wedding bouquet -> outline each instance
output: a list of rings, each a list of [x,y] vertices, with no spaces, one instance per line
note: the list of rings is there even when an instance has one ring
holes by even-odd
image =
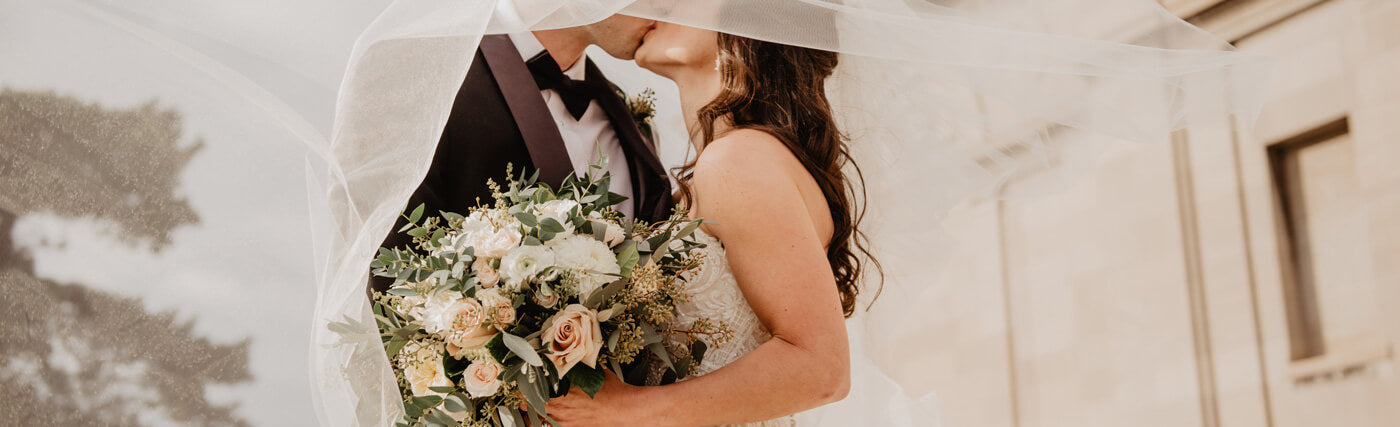
[[[495,206],[472,209],[467,215],[449,212],[424,218],[421,204],[408,217],[408,224],[398,231],[413,236],[413,248],[382,249],[371,265],[374,275],[396,278],[390,290],[375,295],[373,310],[404,400],[406,418],[399,425],[523,426],[526,415],[556,424],[544,411],[546,402],[576,386],[592,397],[603,385],[605,368],[622,377],[646,376],[641,359],[653,356],[678,378],[686,375],[704,356],[709,338],[712,346],[732,334],[726,326],[705,319],[686,325],[674,325],[678,305],[687,301],[686,278],[702,264],[693,234],[702,220],[687,220],[681,212],[656,225],[625,219],[610,207],[626,198],[607,192],[610,176],[593,177],[604,166],[595,164],[582,180],[571,175],[557,191],[536,182],[537,176],[515,178],[509,167],[507,189],[490,182]]]

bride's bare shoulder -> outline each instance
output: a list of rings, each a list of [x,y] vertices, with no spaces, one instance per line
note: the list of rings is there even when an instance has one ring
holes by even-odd
[[[697,160],[690,181],[696,200],[697,213],[715,221],[740,220],[732,215],[777,214],[780,210],[785,215],[801,214],[804,205],[799,183],[803,182],[806,172],[801,163],[777,137],[757,130],[736,130],[726,134],[704,148]]]
[[[693,178],[697,185],[714,181],[782,179],[791,183],[793,171],[804,171],[800,162],[778,138],[764,131],[749,129],[739,129],[727,133],[712,142],[703,149],[696,162]]]

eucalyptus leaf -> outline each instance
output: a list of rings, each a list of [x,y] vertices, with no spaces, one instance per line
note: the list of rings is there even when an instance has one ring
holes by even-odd
[[[412,399],[412,400],[415,405],[425,409],[434,407],[442,402],[442,398],[438,396],[419,396]]]
[[[545,218],[539,223],[542,230],[552,233],[561,233],[565,231],[563,225],[553,218]]]
[[[412,288],[399,287],[388,289],[387,293],[391,295],[408,297],[409,296],[416,296],[419,294]]]
[[[386,353],[392,357],[398,354],[401,349],[407,344],[408,340],[397,336],[393,337],[386,347]]]
[[[431,422],[437,423],[444,426],[448,426],[450,425],[454,426],[460,424],[445,413],[438,409],[432,409],[425,414],[425,419]]]
[[[626,286],[628,279],[624,277],[614,281],[589,295],[583,305],[588,308],[595,309],[603,302],[622,291]]]
[[[621,328],[618,328],[611,333],[607,340],[607,348],[609,352],[613,352],[620,338],[621,332]]]
[[[519,388],[529,407],[532,412],[542,411],[545,406],[547,394],[543,393],[544,389],[540,387],[544,379],[541,373],[536,375],[526,375],[523,382]],[[536,381],[528,381],[533,377]]]
[[[655,355],[670,369],[674,371],[675,367],[672,361],[669,353],[665,348],[664,344],[658,342],[647,345],[648,349]]]
[[[614,304],[613,306],[607,309],[602,310],[597,312],[597,320],[600,322],[605,322],[610,319],[616,314],[621,311],[625,309],[625,306],[618,304]]]
[[[691,356],[694,360],[695,364],[700,364],[702,362],[707,350],[707,346],[705,342],[696,339],[690,346]]]
[[[443,401],[443,408],[452,412],[465,412],[470,413],[475,411],[473,404],[469,398],[463,398],[461,394],[451,394]]]
[[[688,376],[690,372],[692,364],[692,357],[688,355],[683,357],[675,363],[676,369],[676,376],[679,378],[683,378]]]
[[[420,203],[412,212],[408,218],[408,222],[413,223],[417,223],[422,217],[426,205]]]
[[[589,221],[588,224],[590,224],[592,236],[597,240],[601,242],[606,242],[606,235],[608,227],[606,223],[601,222],[597,221]]]
[[[633,243],[630,243],[619,252],[617,256],[618,262],[620,269],[620,275],[625,276],[629,276],[632,270],[636,267],[637,263],[640,259],[637,244]]]
[[[643,345],[649,345],[655,343],[660,343],[662,339],[661,335],[657,333],[654,327],[650,324],[646,322],[639,322],[638,326],[641,332],[641,337],[643,341]]]
[[[501,335],[503,342],[510,351],[532,366],[542,366],[543,362],[537,352],[531,347],[527,341],[520,337],[503,331]]]
[[[592,368],[582,364],[578,364],[571,369],[566,376],[573,384],[581,389],[592,398],[602,388],[604,381],[604,374],[602,370],[598,368]]]
[[[536,217],[532,214],[528,212],[519,212],[514,215],[524,226],[530,227],[537,227]]]

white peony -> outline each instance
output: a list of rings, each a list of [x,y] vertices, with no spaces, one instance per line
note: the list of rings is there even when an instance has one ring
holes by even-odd
[[[462,233],[468,234],[486,230],[492,230],[496,228],[491,223],[483,212],[479,210],[470,213],[469,215],[465,217],[461,228]]]
[[[572,200],[564,199],[559,200],[553,200],[536,205],[536,215],[537,223],[541,223],[547,218],[553,219],[558,222],[563,226],[564,230],[561,234],[567,234],[572,233],[574,229],[570,216],[570,211],[579,206],[578,203]]]
[[[505,280],[504,286],[512,292],[518,292],[524,283],[535,280],[555,265],[555,255],[547,246],[521,246],[513,249],[501,260],[499,271]]]
[[[571,235],[566,237],[551,241],[548,245],[554,250],[556,265],[572,272],[578,281],[578,293],[581,298],[585,298],[604,284],[614,281],[617,277],[611,276],[621,273],[616,256],[607,245],[592,238],[579,235]]]
[[[512,249],[519,246],[522,238],[521,234],[517,230],[509,228],[495,229],[488,228],[471,232],[467,240],[474,249],[474,255],[478,257],[491,258],[502,258]]]
[[[404,312],[415,319],[421,319],[424,314],[427,298],[416,294],[403,297],[400,304],[399,311]]]
[[[428,296],[422,305],[423,309],[419,318],[426,332],[433,334],[441,334],[451,329],[451,317],[446,313],[461,297],[460,293],[453,291],[443,291]]]

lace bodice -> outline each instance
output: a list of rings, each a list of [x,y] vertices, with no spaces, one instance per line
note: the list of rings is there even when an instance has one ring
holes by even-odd
[[[697,229],[696,236],[699,241],[708,245],[700,249],[706,257],[703,266],[688,283],[688,291],[693,295],[689,302],[678,307],[679,314],[677,319],[681,325],[689,324],[699,318],[706,318],[729,325],[733,332],[733,338],[720,345],[710,346],[701,362],[685,380],[710,373],[736,360],[770,339],[772,335],[760,321],[743,295],[727,261],[725,250],[719,240]],[[749,427],[796,426],[795,420],[791,415],[771,420],[743,425]]]

